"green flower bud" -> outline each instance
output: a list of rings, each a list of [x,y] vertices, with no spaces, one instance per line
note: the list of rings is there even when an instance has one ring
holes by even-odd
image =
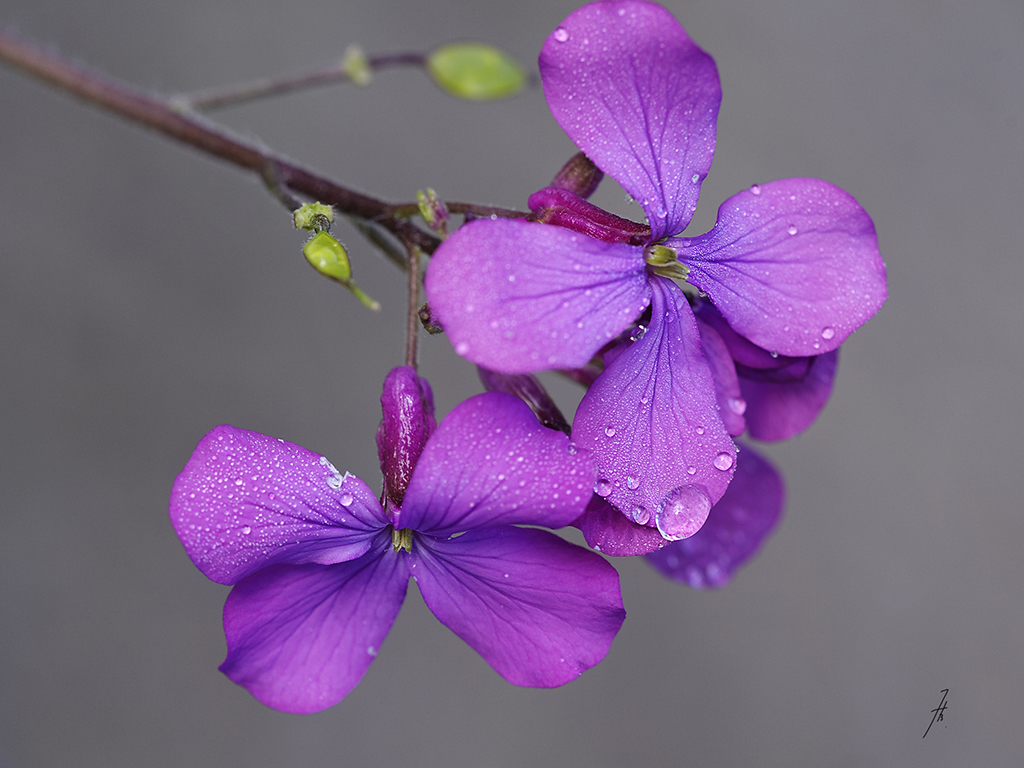
[[[497,48],[479,43],[455,43],[440,47],[429,55],[427,61],[428,72],[441,88],[457,97],[473,100],[501,99],[515,94],[523,89],[526,83],[525,72],[518,62]]]
[[[303,252],[308,262],[320,273],[330,278],[340,281],[348,281],[351,276],[351,269],[346,250],[341,243],[326,231],[319,231],[303,245]]]
[[[372,79],[372,70],[364,52],[358,45],[350,45],[345,51],[341,64],[341,69],[356,86],[368,86]]]
[[[381,305],[356,286],[351,279],[351,268],[345,247],[326,230],[320,230],[303,245],[303,253],[310,265],[323,275],[343,285],[355,295],[365,306],[373,311],[380,311]]]
[[[440,200],[435,190],[428,187],[426,191],[417,191],[417,200],[420,213],[425,223],[434,231],[439,233],[442,237],[446,237],[446,227],[449,220],[450,214],[444,202]]]

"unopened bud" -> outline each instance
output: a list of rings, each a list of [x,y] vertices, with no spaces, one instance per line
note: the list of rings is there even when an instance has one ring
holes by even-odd
[[[331,279],[342,284],[349,290],[368,308],[374,311],[380,311],[380,304],[360,289],[351,279],[351,268],[345,247],[327,231],[323,229],[312,236],[303,246],[303,252],[306,259],[318,272]]]
[[[425,191],[417,191],[417,198],[420,214],[429,228],[438,233],[443,237],[447,234],[446,229],[450,216],[447,206],[439,198],[434,189],[428,187]]]
[[[307,260],[317,271],[326,276],[339,281],[348,281],[351,276],[351,269],[347,252],[340,242],[326,231],[319,231],[303,245],[303,252]]]
[[[429,303],[424,303],[418,311],[418,316],[423,327],[429,334],[433,335],[442,334],[444,330],[439,321],[430,308]]]
[[[453,43],[437,49],[427,57],[427,70],[438,85],[446,91],[458,97],[473,100],[499,99],[511,96],[522,90],[527,82],[525,72],[519,63],[499,49],[481,43]]]
[[[562,168],[554,178],[549,187],[565,189],[584,199],[588,198],[596,189],[603,177],[603,172],[581,152],[573,156]]]
[[[372,69],[366,56],[359,45],[351,45],[345,50],[341,65],[341,69],[355,85],[365,87],[372,81]]]

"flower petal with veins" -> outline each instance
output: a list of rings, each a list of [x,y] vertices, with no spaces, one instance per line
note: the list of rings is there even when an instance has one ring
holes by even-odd
[[[545,41],[539,60],[542,82],[550,110],[563,130],[597,167],[612,177],[642,206],[650,222],[652,243],[684,230],[693,216],[702,183],[712,164],[721,88],[714,60],[694,43],[670,13],[654,3],[629,1],[592,3],[572,12]]]
[[[872,220],[851,195],[833,185],[817,179],[786,179],[759,186],[757,194],[747,189],[723,203],[714,229],[695,238],[670,238],[665,244],[678,250],[680,260],[690,268],[689,281],[708,294],[712,303],[738,333],[764,349],[792,356],[817,355],[837,348],[850,334],[878,311],[887,297],[886,274]]]
[[[544,369],[583,367],[598,349],[626,328],[648,306],[650,294],[641,247],[600,241],[555,226],[512,220],[478,220],[462,226],[443,243],[432,259],[424,282],[430,305],[458,353],[480,366],[502,373],[526,373]]]
[[[637,523],[654,526],[659,508],[674,500],[685,501],[676,491],[689,487],[701,488],[711,504],[723,496],[732,474],[736,450],[717,412],[714,383],[703,354],[696,322],[682,291],[669,280],[653,276],[652,320],[647,332],[611,362],[580,402],[574,422],[573,437],[581,447],[593,452],[598,476],[594,491]]]
[[[417,537],[411,570],[427,606],[441,621],[479,653],[507,681],[517,685],[552,688],[571,681],[603,659],[624,619],[618,576],[610,564],[595,553],[569,543],[546,531],[508,527],[486,530],[474,530],[452,540]]]
[[[388,522],[375,495],[359,477],[339,473],[327,459],[300,446],[251,431],[223,425],[206,434],[175,481],[170,498],[170,519],[190,558],[209,579],[230,585],[266,566],[278,563],[335,563],[357,558],[367,551],[374,536]]]

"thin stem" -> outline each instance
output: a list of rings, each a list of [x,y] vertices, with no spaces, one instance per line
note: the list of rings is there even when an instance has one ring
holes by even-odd
[[[328,67],[297,75],[265,79],[246,84],[220,89],[213,89],[190,96],[186,95],[176,97],[175,102],[194,110],[207,111],[263,98],[281,95],[300,90],[332,84],[352,81],[352,77],[345,68],[344,62],[339,62]],[[366,59],[369,70],[374,71],[391,67],[406,66],[423,67],[426,61],[426,53],[399,53],[373,56]]]
[[[431,254],[440,242],[438,238],[394,216],[395,206],[352,190],[243,139],[201,116],[173,108],[170,102],[64,60],[52,53],[0,29],[0,59],[42,80],[131,121],[159,131],[172,138],[267,178],[267,168],[272,167],[272,178],[277,186],[334,206],[341,212],[374,222],[390,231],[408,247],[414,245]]]
[[[469,213],[480,218],[495,216],[501,218],[525,218],[531,215],[530,213],[506,208],[469,203],[455,202],[444,202],[450,213],[465,214]],[[406,203],[404,204],[395,204],[393,208],[393,215],[397,217],[411,217],[419,215],[419,207],[417,203]]]
[[[408,246],[408,290],[405,365],[417,368],[417,339],[420,322],[418,312],[420,304],[420,249],[415,246]]]

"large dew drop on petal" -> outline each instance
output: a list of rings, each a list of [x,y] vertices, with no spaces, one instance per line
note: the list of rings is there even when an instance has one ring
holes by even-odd
[[[712,504],[711,500],[707,493],[701,486],[691,485],[678,487],[668,494],[658,508],[655,517],[657,528],[665,539],[672,541],[686,538],[698,532],[708,517]]]

